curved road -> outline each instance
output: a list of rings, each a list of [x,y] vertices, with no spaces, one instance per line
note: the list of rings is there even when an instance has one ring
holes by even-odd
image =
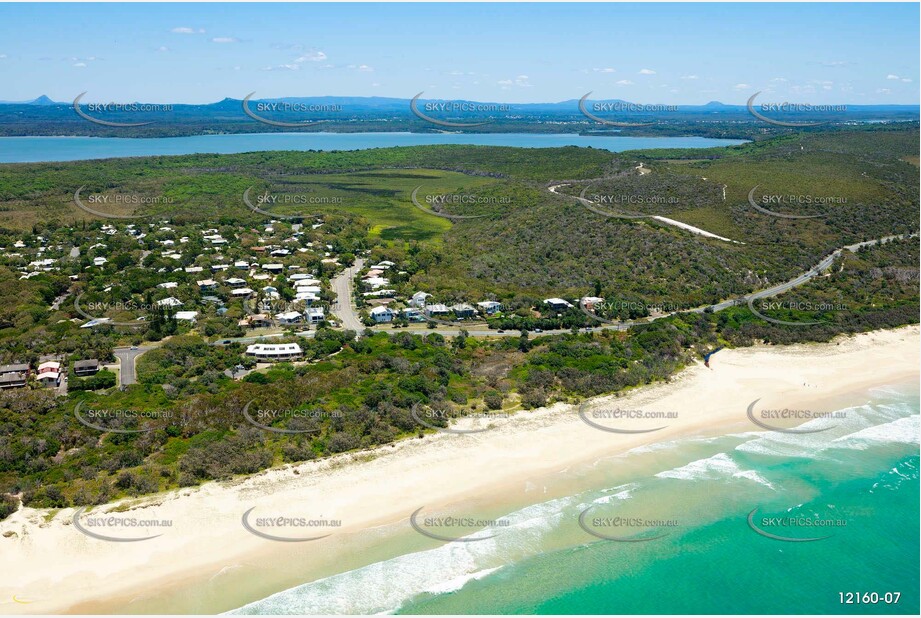
[[[818,276],[832,264],[835,259],[845,251],[855,252],[863,247],[875,245],[885,241],[905,238],[907,235],[893,235],[852,244],[834,250],[806,272],[788,281],[737,299],[729,299],[715,304],[695,308],[685,311],[699,313],[707,311],[717,312],[752,301],[781,294],[806,283]],[[364,261],[357,259],[355,265],[330,281],[337,296],[334,312],[341,318],[344,328],[355,330],[359,333],[367,328],[358,319],[356,310],[352,302],[352,280]],[[438,333],[444,336],[457,336],[462,328],[467,330],[469,336],[482,337],[497,337],[520,336],[520,331],[510,330],[501,333],[495,330],[476,330],[478,325],[472,323],[470,327],[459,325],[455,328],[440,326],[435,328],[415,329],[394,329],[390,327],[371,327],[370,330],[377,332],[398,332],[402,330],[416,334]],[[624,330],[670,316],[681,312],[672,312],[642,321],[615,323],[592,328],[581,329],[587,332],[606,330]],[[352,326],[348,326],[347,319],[351,321]],[[550,331],[557,334],[565,331]],[[912,233],[909,237],[918,236]]]

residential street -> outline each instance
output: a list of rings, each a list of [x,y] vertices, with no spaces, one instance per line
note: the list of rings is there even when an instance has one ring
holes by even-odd
[[[156,346],[142,346],[137,349],[123,348],[115,348],[114,353],[120,364],[120,386],[125,386],[137,383],[136,376],[136,358],[142,354],[154,348]]]

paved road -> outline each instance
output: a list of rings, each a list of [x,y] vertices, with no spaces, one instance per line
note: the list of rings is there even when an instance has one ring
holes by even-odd
[[[224,338],[211,343],[212,346],[223,345],[227,344],[224,342],[235,343],[254,343],[265,339],[276,338],[285,336],[285,332],[281,332],[277,333],[271,333],[255,336],[228,338]],[[317,331],[300,331],[293,333],[297,336],[300,336],[306,338],[314,338]]]
[[[835,250],[808,271],[788,281],[737,299],[730,299],[711,305],[691,309],[685,311],[699,313],[707,311],[717,312],[758,299],[778,295],[804,284],[818,276],[832,264],[834,260],[846,250],[854,252],[863,247],[875,245],[881,242],[902,238],[906,235],[894,235],[853,244]],[[440,326],[433,329],[403,328],[395,329],[390,326],[383,327],[377,326],[370,329],[376,332],[388,332],[392,333],[404,331],[420,335],[436,333],[446,336],[457,336],[463,326],[453,327]],[[595,332],[605,330],[615,330],[622,331],[673,315],[680,312],[673,312],[641,321],[606,324],[598,327],[579,329],[583,332]],[[501,333],[496,330],[476,329],[472,326],[467,328],[468,336],[481,337],[520,337],[520,330],[507,330]],[[337,305],[347,304],[352,316],[356,315],[351,300],[350,287],[341,291],[335,287],[337,295]],[[558,334],[566,331],[559,330],[540,333],[530,333],[531,335],[550,334]],[[350,283],[359,265],[346,277]],[[355,330],[360,332],[367,327],[361,326]],[[339,313],[340,319],[345,312]]]
[[[123,348],[114,348],[114,354],[120,363],[120,385],[125,386],[137,383],[136,376],[136,358],[147,351],[154,349],[155,346],[142,346],[137,349]]]
[[[358,317],[352,297],[353,279],[360,270],[364,263],[365,259],[357,259],[353,265],[329,281],[336,296],[336,300],[331,308],[331,312],[338,316],[344,329],[353,330],[359,333],[363,331],[365,327]]]

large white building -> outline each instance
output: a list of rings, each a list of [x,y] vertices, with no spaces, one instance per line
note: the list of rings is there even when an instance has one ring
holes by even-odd
[[[287,343],[283,344],[252,344],[247,347],[246,351],[246,355],[265,361],[280,361],[295,360],[301,358],[303,353],[299,345],[295,343]]]

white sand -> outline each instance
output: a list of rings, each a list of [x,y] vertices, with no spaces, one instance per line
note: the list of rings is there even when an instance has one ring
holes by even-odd
[[[134,517],[172,520],[173,526],[156,539],[131,543],[114,543],[91,539],[71,526],[72,508],[49,515],[48,511],[24,508],[0,524],[0,613],[51,613],[91,607],[97,603],[212,577],[226,566],[275,551],[280,561],[293,544],[263,540],[242,529],[241,512],[255,505],[260,514],[337,518],[343,523],[330,539],[309,543],[312,549],[331,546],[335,536],[381,524],[404,521],[419,504],[431,509],[473,498],[500,498],[505,487],[580,463],[591,462],[641,445],[691,434],[713,435],[757,429],[746,418],[746,405],[760,396],[763,405],[831,410],[835,404],[850,404],[870,387],[919,378],[919,329],[915,326],[839,339],[836,343],[722,350],[711,358],[712,370],[698,363],[669,383],[641,389],[621,398],[597,398],[591,406],[679,412],[679,417],[659,432],[633,435],[613,434],[589,427],[579,419],[574,406],[560,404],[495,422],[495,428],[482,433],[462,435],[442,433],[377,449],[375,458],[348,455],[276,469],[247,478],[172,492],[136,501]],[[96,514],[110,509],[98,506]]]

